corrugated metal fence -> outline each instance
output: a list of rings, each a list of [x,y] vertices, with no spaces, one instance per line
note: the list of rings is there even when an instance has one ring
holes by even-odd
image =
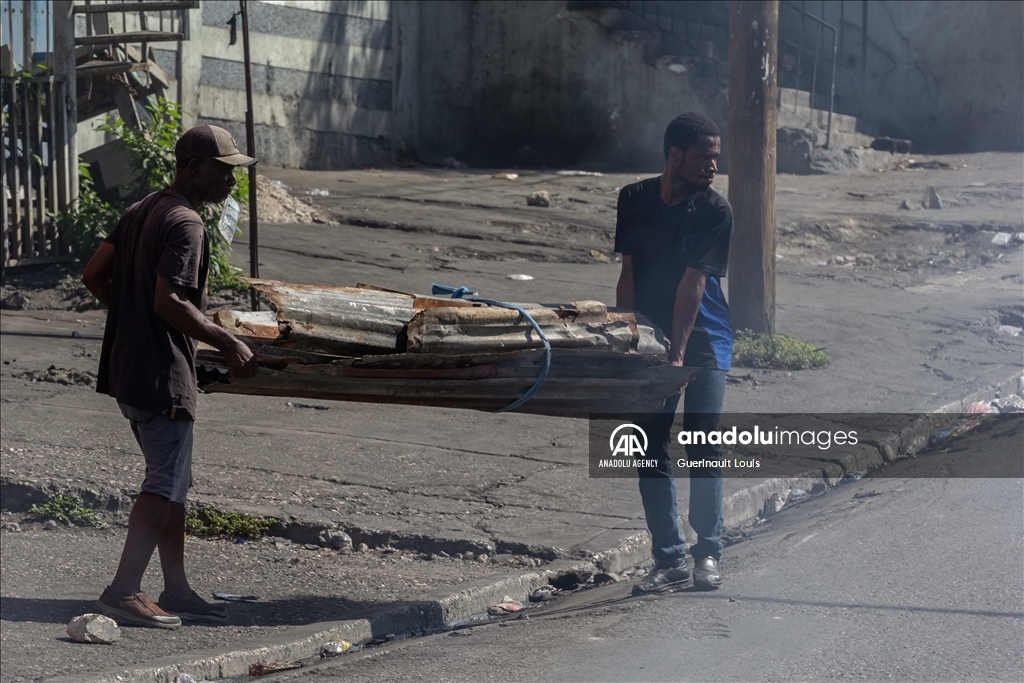
[[[71,258],[70,246],[58,232],[55,217],[68,207],[69,199],[67,159],[60,152],[66,129],[64,110],[58,103],[63,102],[65,84],[58,76],[44,78],[0,78],[3,122],[2,138],[3,148],[0,158],[0,175],[3,179],[3,190],[0,194],[3,218],[3,265],[5,269],[12,266],[52,262]]]

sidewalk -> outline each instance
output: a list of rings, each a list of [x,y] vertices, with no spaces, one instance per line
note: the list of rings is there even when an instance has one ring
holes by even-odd
[[[359,642],[389,634],[416,633],[480,613],[507,594],[520,601],[552,575],[578,568],[618,572],[646,561],[649,549],[635,480],[588,478],[586,421],[520,415],[210,394],[200,399],[192,504],[279,519],[272,537],[246,544],[189,539],[186,555],[197,590],[261,595],[256,604],[233,605],[228,626],[188,626],[172,633],[126,628],[114,647],[86,647],[66,641],[63,624],[86,610],[112,575],[125,531],[119,523],[104,531],[22,524],[22,533],[3,531],[3,682],[67,676],[67,680],[114,680],[85,672],[122,672],[121,680],[170,680],[177,669],[213,679],[244,674],[250,662],[313,656],[322,641],[336,636]],[[777,329],[828,349],[834,362],[826,369],[791,373],[734,368],[725,401],[729,412],[926,412],[958,406],[964,399],[1014,393],[1022,368],[1022,341],[999,333],[998,321],[1021,311],[1021,248],[1013,245],[987,264],[960,272],[930,272],[898,287],[884,269],[811,267],[789,244],[779,265]],[[582,254],[611,251],[600,225],[613,226],[613,213],[580,223],[577,242],[549,240],[549,247],[502,241],[515,228],[481,227],[482,241],[452,235],[500,209],[506,217],[528,213],[506,201],[509,185],[473,197],[479,179],[447,176],[396,188],[402,172],[390,171],[390,193],[417,192],[440,202],[440,182],[466,206],[420,206],[400,227],[261,225],[262,277],[327,284],[363,283],[427,292],[431,281],[472,287],[485,296],[520,301],[567,301],[582,297],[612,301],[618,266]],[[95,372],[103,314],[29,310],[4,313],[1,438],[3,509],[20,512],[52,491],[72,491],[122,522],[143,471],[136,446],[114,402],[85,386],[69,386],[11,376],[55,367]],[[755,516],[767,495],[785,484],[727,479],[726,524],[735,527]],[[313,547],[322,528],[342,528],[368,550],[347,555]],[[285,182],[325,182],[366,172],[289,173]],[[883,462],[878,447],[864,446],[855,469]],[[623,178],[572,178],[572,187],[622,184]],[[143,585],[155,598],[161,585],[156,564]],[[349,197],[331,207],[342,218],[357,210]],[[533,274],[531,282],[510,282],[507,273]],[[236,245],[236,262],[246,262],[245,242]],[[686,483],[680,485],[680,509],[686,511]],[[496,259],[487,249],[516,250]],[[532,213],[523,222],[543,226]],[[557,225],[559,214],[540,214]]]

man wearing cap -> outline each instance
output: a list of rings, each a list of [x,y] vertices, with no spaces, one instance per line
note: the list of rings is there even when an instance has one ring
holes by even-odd
[[[116,574],[94,607],[119,622],[165,628],[177,628],[183,620],[222,621],[228,617],[224,608],[209,604],[192,590],[184,570],[185,497],[192,483],[191,464],[197,389],[195,365],[196,339],[220,349],[234,377],[252,377],[257,370],[254,355],[243,343],[205,317],[207,280],[210,256],[208,236],[197,210],[203,203],[224,203],[234,185],[234,167],[251,165],[257,160],[241,154],[227,130],[204,124],[186,131],[175,146],[176,172],[172,185],[132,205],[90,260],[83,275],[83,282],[108,310],[98,373],[98,392],[115,397],[144,454],[146,469],[141,491],[131,511],[127,536]],[[156,604],[141,591],[141,581],[153,553],[158,547],[165,587]]]

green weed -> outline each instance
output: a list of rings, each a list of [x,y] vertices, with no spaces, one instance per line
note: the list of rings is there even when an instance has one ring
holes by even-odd
[[[99,528],[106,527],[95,510],[83,507],[82,502],[77,496],[58,493],[50,496],[44,504],[32,506],[29,511],[29,515],[37,519],[50,519],[79,526],[93,526]]]
[[[771,336],[755,334],[749,330],[741,330],[735,336],[733,350],[733,361],[738,365],[757,368],[768,368],[790,370],[799,370],[826,366],[831,362],[826,352],[809,343],[801,341],[789,335],[777,334]]]
[[[224,536],[238,538],[254,539],[263,535],[275,523],[274,519],[234,513],[222,513],[209,509],[196,510],[192,509],[187,513],[185,523],[185,530],[187,534],[201,537]]]

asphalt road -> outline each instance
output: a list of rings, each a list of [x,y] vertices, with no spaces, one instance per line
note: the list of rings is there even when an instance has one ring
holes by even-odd
[[[681,592],[647,598],[629,598],[630,583],[621,583],[574,594],[545,608],[529,611],[530,619],[491,623],[420,639],[393,643],[266,679],[312,683],[332,681],[480,680],[487,681],[763,681],[767,680],[1024,681],[1024,482],[1020,479],[914,478],[925,458],[950,458],[968,452],[979,458],[1020,457],[1021,435],[993,440],[990,433],[980,433],[947,452],[923,456],[888,469],[885,478],[864,479],[784,511],[755,530],[748,539],[725,550],[726,586],[714,593]]]

